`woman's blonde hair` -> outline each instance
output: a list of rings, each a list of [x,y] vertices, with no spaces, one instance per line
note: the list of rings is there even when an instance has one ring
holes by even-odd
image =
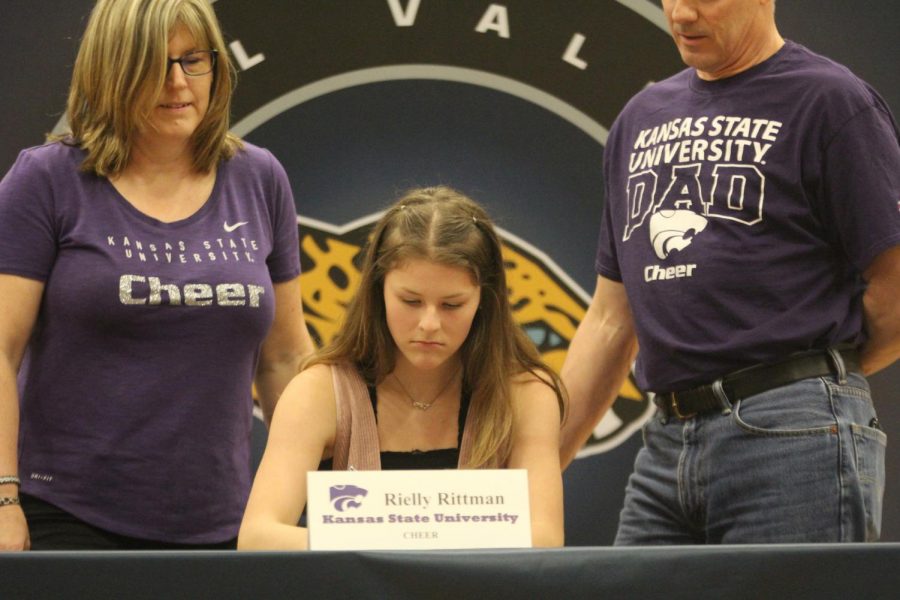
[[[514,376],[527,372],[535,374],[556,392],[562,416],[564,408],[564,390],[557,375],[543,363],[535,346],[513,318],[509,302],[501,244],[489,217],[482,207],[456,190],[446,187],[413,189],[391,206],[374,227],[362,263],[360,285],[348,309],[340,332],[332,342],[314,355],[306,365],[347,361],[356,364],[368,382],[379,383],[394,369],[397,349],[387,325],[384,301],[384,280],[390,270],[412,259],[423,259],[468,270],[480,289],[480,303],[469,333],[460,350],[463,367],[463,393],[470,396],[469,410],[478,424],[470,464],[464,466],[472,468],[503,465],[510,455],[514,411],[511,400],[511,381]]]
[[[57,137],[79,146],[88,152],[81,169],[107,177],[120,173],[128,163],[135,132],[150,126],[149,119],[153,105],[165,86],[168,63],[168,42],[176,26],[184,26],[192,35],[199,48],[217,51],[208,110],[191,138],[194,169],[206,173],[220,160],[231,158],[241,146],[240,140],[229,132],[229,116],[235,73],[215,15],[208,0],[99,0],[93,9],[76,58],[67,106],[67,118],[72,133]]]

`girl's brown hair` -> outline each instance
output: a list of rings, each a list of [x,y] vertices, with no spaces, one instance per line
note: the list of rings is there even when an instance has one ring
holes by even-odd
[[[565,395],[560,379],[541,359],[537,349],[513,318],[509,303],[501,243],[489,217],[482,207],[456,190],[446,187],[414,189],[395,202],[378,221],[367,244],[361,270],[360,285],[348,309],[340,332],[332,342],[313,356],[306,366],[317,363],[352,362],[360,368],[365,379],[378,384],[394,369],[396,348],[387,325],[384,302],[384,280],[390,270],[411,259],[423,259],[468,270],[480,289],[480,304],[469,333],[460,350],[463,367],[463,388],[470,396],[470,410],[479,426],[475,436],[470,468],[503,465],[510,455],[514,408],[511,401],[511,381],[514,376],[527,372],[535,374],[555,391],[563,414]]]

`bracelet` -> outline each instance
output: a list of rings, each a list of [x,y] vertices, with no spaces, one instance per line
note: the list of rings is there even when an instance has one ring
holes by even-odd
[[[15,476],[0,476],[0,485],[5,484],[9,484],[11,483],[20,486],[20,481],[19,477]]]
[[[19,505],[20,501],[19,497],[0,497],[0,506]]]

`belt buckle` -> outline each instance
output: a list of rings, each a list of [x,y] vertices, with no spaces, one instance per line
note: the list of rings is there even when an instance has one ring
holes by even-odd
[[[682,414],[679,409],[678,404],[676,400],[676,393],[671,391],[670,396],[670,404],[671,412],[680,420],[686,420],[693,417],[697,415],[697,411],[687,414]]]

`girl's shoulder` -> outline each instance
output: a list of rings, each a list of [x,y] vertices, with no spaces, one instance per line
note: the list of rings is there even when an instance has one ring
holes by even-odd
[[[329,403],[333,404],[334,392],[331,365],[319,363],[304,369],[293,377],[285,389],[279,402],[285,401],[296,406],[308,409],[312,404]]]
[[[292,382],[297,382],[298,385],[304,387],[327,388],[329,389],[333,387],[333,365],[325,363],[316,363],[304,369],[297,374]]]
[[[529,388],[535,386],[546,387],[555,385],[550,374],[542,370],[537,369],[533,371],[523,371],[511,376],[510,383],[513,389],[520,388]]]
[[[549,373],[541,370],[525,371],[513,376],[511,380],[511,395],[513,404],[519,414],[541,415],[541,419],[551,413],[561,415],[564,409],[558,379],[554,379]]]

